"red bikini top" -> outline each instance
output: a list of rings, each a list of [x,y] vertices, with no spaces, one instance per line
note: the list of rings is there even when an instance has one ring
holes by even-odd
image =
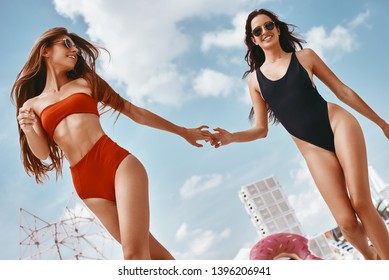
[[[89,113],[99,115],[97,107],[97,102],[90,95],[83,93],[74,93],[63,99],[55,103],[48,106],[43,109],[40,115],[41,122],[44,129],[46,131],[50,138],[53,138],[54,131],[58,124],[62,120],[69,115],[79,113]]]

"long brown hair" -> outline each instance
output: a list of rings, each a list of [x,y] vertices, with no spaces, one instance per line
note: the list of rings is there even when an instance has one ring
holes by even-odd
[[[81,77],[87,80],[91,84],[93,98],[103,104],[102,108],[108,105],[118,112],[124,107],[124,101],[95,71],[96,60],[100,54],[100,49],[106,49],[95,46],[86,40],[74,33],[69,33],[66,28],[61,27],[57,27],[48,30],[41,35],[35,43],[25,64],[17,76],[11,91],[11,99],[16,108],[16,115],[18,115],[19,110],[27,100],[40,95],[44,88],[46,83],[46,66],[43,57],[44,50],[52,45],[54,41],[63,36],[69,36],[82,52],[73,70],[67,73],[68,77],[73,80]],[[28,175],[35,177],[37,183],[41,183],[48,178],[48,172],[55,169],[57,178],[62,175],[63,157],[63,153],[52,139],[48,138],[50,152],[49,156],[51,162],[45,162],[36,157],[29,148],[25,134],[18,123],[19,138],[21,150],[21,158],[25,169]]]
[[[264,9],[258,9],[260,10],[255,10],[250,13],[247,18],[245,28],[245,39],[244,41],[247,47],[247,51],[245,56],[245,60],[249,66],[249,70],[245,71],[242,78],[244,78],[249,74],[260,67],[264,63],[265,59],[265,55],[261,47],[254,44],[252,40],[252,32],[251,23],[253,19],[257,16],[262,14],[266,15],[271,18],[272,21],[274,21],[276,27],[278,27],[280,31],[279,41],[282,49],[286,52],[292,52],[296,51],[298,45],[299,49],[303,49],[302,43],[306,42],[302,39],[297,37],[295,33],[294,34],[295,25],[284,22],[280,20],[278,16],[274,13],[268,10]],[[268,108],[269,122],[278,123],[278,121],[273,113],[269,107]],[[254,114],[253,108],[251,108],[249,118],[252,119]]]

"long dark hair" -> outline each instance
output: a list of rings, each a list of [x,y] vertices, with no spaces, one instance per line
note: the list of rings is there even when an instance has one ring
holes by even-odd
[[[11,98],[13,103],[16,107],[16,115],[18,115],[19,110],[27,100],[40,95],[44,88],[46,83],[46,66],[43,57],[44,49],[53,45],[54,41],[64,36],[69,36],[82,52],[73,70],[67,73],[68,77],[73,80],[81,77],[86,79],[91,85],[93,98],[102,103],[104,108],[107,105],[120,112],[124,105],[124,101],[95,71],[95,64],[100,52],[99,48],[74,33],[69,33],[66,28],[60,27],[49,29],[49,30],[42,34],[35,43],[25,64],[17,76],[11,91]],[[50,153],[49,155],[51,162],[46,162],[42,161],[34,155],[28,145],[26,137],[23,131],[18,123],[19,138],[21,149],[21,156],[23,164],[27,174],[35,176],[36,182],[41,183],[48,178],[47,172],[55,169],[57,178],[62,174],[63,158],[63,153],[52,139],[48,138]]]
[[[286,52],[292,52],[296,51],[297,46],[301,49],[303,49],[302,43],[306,42],[302,39],[297,37],[294,31],[296,27],[295,25],[284,22],[280,20],[278,16],[274,13],[268,10],[264,9],[258,9],[260,10],[255,10],[250,13],[247,18],[245,28],[245,39],[244,41],[247,47],[247,51],[245,56],[245,60],[249,66],[249,70],[245,71],[242,78],[245,78],[249,74],[260,67],[264,63],[265,59],[265,55],[261,47],[254,44],[252,40],[252,32],[251,23],[253,19],[257,16],[262,14],[266,15],[271,18],[271,20],[275,22],[276,27],[278,27],[280,31],[279,41],[282,49]],[[273,113],[268,106],[269,122],[278,123],[278,121]],[[252,107],[251,109],[249,117],[251,121],[254,115],[254,111]]]

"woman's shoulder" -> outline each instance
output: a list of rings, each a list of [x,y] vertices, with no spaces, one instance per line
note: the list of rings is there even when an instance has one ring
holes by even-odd
[[[74,80],[68,83],[65,88],[64,86],[64,92],[68,93],[64,95],[66,95],[71,94],[77,92],[82,92],[91,95],[92,93],[92,87],[88,80],[87,80],[84,78],[78,78]]]
[[[254,69],[254,70],[250,72],[247,76],[248,82],[250,82],[257,79],[257,69]]]
[[[79,86],[85,87],[89,87],[91,86],[89,82],[85,78],[81,77],[78,78],[72,81],[72,84]]]
[[[317,55],[315,51],[313,49],[309,48],[305,48],[300,50],[299,50],[295,52],[297,57],[299,58],[310,59],[317,57]]]
[[[34,103],[35,104],[38,97],[39,96],[34,96],[36,97],[33,97],[29,99],[28,99],[23,103],[22,108],[26,108],[33,107]]]
[[[317,63],[319,57],[315,52],[315,51],[309,48],[305,48],[296,52],[296,56],[300,63],[307,69],[312,69]]]
[[[247,81],[249,89],[254,89],[259,92],[261,92],[259,85],[258,79],[257,76],[257,72],[258,71],[254,70],[248,74]]]
[[[257,82],[256,70],[254,70],[250,72],[247,76],[247,82],[249,86],[251,85],[255,85]]]
[[[31,108],[35,113],[38,112],[40,107],[41,107],[41,103],[42,99],[40,95],[33,97],[29,99],[24,102],[21,108],[26,109]]]

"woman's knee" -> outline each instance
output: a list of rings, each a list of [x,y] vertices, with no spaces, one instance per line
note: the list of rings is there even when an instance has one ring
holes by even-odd
[[[351,204],[354,210],[359,217],[364,216],[362,215],[367,214],[372,211],[376,211],[376,209],[370,197],[359,197],[355,198],[351,198]]]
[[[342,217],[337,219],[338,226],[345,235],[350,234],[358,230],[359,224],[356,215],[352,214],[348,215],[346,215]]]
[[[142,246],[136,245],[122,245],[123,256],[125,260],[146,260],[151,259],[149,249],[144,246],[144,249]]]

